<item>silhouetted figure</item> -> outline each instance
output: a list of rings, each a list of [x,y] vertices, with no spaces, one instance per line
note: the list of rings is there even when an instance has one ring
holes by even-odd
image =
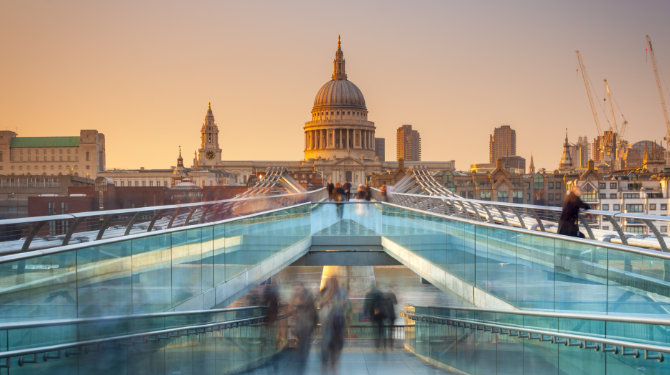
[[[397,303],[397,299],[393,291],[389,290],[383,293],[383,305],[384,313],[386,321],[385,323],[386,325],[384,341],[384,348],[389,347],[392,351],[393,347],[393,327],[396,319],[395,306]]]
[[[344,190],[341,186],[339,182],[337,182],[335,188],[335,198],[336,204],[337,214],[339,219],[342,219],[343,215],[343,205],[342,203],[345,199],[345,195]]]
[[[266,284],[263,295],[262,305],[266,307],[266,326],[271,327],[276,320],[279,312],[279,297],[277,285],[274,283]]]
[[[375,346],[379,351],[384,345],[384,340],[385,336],[384,329],[384,322],[386,318],[385,310],[384,295],[380,290],[373,286],[371,290],[366,294],[366,298],[364,306],[364,310],[366,315],[373,323],[375,327],[374,337],[375,335]]]
[[[387,188],[386,184],[382,184],[382,185],[380,188],[381,198],[382,196],[382,201],[386,202],[388,201],[387,196]]]
[[[578,186],[575,186],[568,195],[564,203],[559,222],[558,233],[564,235],[585,238],[584,234],[579,231],[578,221],[579,211],[580,209],[590,209],[589,205],[580,200],[581,190]]]
[[[362,184],[359,184],[357,188],[356,200],[361,200],[361,201],[365,199],[365,192],[364,188]]]
[[[348,298],[345,291],[339,287],[339,284],[336,278],[328,278],[326,284],[320,294],[320,309],[323,317],[322,322],[322,341],[321,345],[322,365],[322,373],[325,373],[327,368],[330,367],[333,373],[337,373],[337,368],[344,343],[344,332],[346,321],[346,314],[348,302]]]
[[[351,194],[351,183],[347,180],[345,180],[345,182],[343,186],[342,187],[344,192],[345,200],[348,201],[350,200]]]
[[[327,189],[329,202],[334,200],[333,193],[334,195],[335,186],[332,181],[333,180],[328,180]]]
[[[371,201],[372,196],[371,193],[371,189],[368,183],[364,187],[364,199],[367,201]]]
[[[296,373],[300,374],[304,373],[307,359],[309,355],[312,334],[318,322],[317,312],[314,299],[311,293],[305,288],[303,284],[297,284],[293,292],[292,303],[295,314],[294,334],[297,340],[296,353]]]

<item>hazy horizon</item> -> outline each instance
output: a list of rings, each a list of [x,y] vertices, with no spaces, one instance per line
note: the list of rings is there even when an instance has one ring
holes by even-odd
[[[604,97],[603,79],[607,77],[618,108],[629,122],[625,136],[631,143],[645,139],[661,141],[666,133],[654,76],[645,51],[645,34],[650,34],[668,100],[670,65],[670,1],[600,1],[585,2],[487,1],[380,1],[324,3],[309,2],[129,1],[105,2],[71,1],[0,1],[1,72],[0,129],[17,131],[20,137],[77,135],[80,129],[96,129],[106,135],[107,168],[165,168],[175,164],[180,144],[187,167],[191,165],[193,152],[200,146],[200,131],[209,101],[213,105],[224,160],[303,160],[304,123],[309,120],[315,93],[330,78],[337,37],[341,35],[348,76],[362,91],[378,137],[386,137],[386,159],[395,160],[395,128],[408,123],[421,132],[423,160],[456,160],[457,169],[488,161],[488,139],[494,128],[507,123],[517,132],[517,153],[529,160],[532,152],[536,168],[556,169],[559,163],[566,127],[572,143],[581,135],[592,139],[597,135],[574,52],[580,50],[600,102]]]

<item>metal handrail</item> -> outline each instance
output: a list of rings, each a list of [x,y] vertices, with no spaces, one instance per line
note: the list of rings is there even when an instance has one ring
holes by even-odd
[[[63,344],[52,345],[34,348],[21,349],[3,352],[0,352],[0,358],[7,359],[13,357],[20,357],[42,353],[58,352],[69,349],[94,345],[99,345],[104,343],[142,338],[158,337],[160,339],[162,335],[168,335],[172,333],[182,333],[185,335],[196,334],[217,329],[222,329],[231,328],[258,323],[265,321],[266,316],[248,318],[212,323],[193,325],[131,334],[74,342]],[[277,319],[284,319],[288,314],[282,314]],[[45,360],[49,358],[45,357]]]
[[[520,227],[508,226],[505,230],[536,235],[566,241],[581,243],[601,247],[628,252],[670,260],[670,253],[662,252],[645,248],[608,242],[601,242],[596,240],[569,236],[562,235],[550,232],[544,232],[528,229],[524,229]],[[484,222],[474,221],[470,219],[442,214],[433,212],[386,202],[381,202],[385,205],[408,210],[426,215],[438,217],[450,220],[462,221],[476,225],[500,229],[499,225]]]
[[[276,201],[275,207],[306,200],[315,202],[325,191],[325,187],[307,192],[253,196],[212,201],[115,210],[92,211],[67,214],[0,220],[0,232],[4,237],[2,252],[8,254],[69,245],[73,236],[79,241],[89,243],[100,240],[106,236],[122,237],[130,235],[132,231],[156,232],[156,226],[179,227],[186,227],[194,223],[204,223],[219,220],[222,213],[235,215],[244,214],[244,210],[256,210],[255,202]],[[39,231],[47,229],[47,226],[60,225],[59,234],[42,235],[38,236]],[[141,223],[136,221],[141,214],[150,214],[151,218],[144,218]],[[29,231],[23,232],[27,225]],[[35,241],[36,245],[32,242],[39,238],[40,242]],[[115,224],[114,220],[121,221]],[[196,219],[192,217],[197,213]]]
[[[114,321],[138,319],[178,316],[184,316],[201,314],[216,313],[250,310],[266,307],[262,306],[243,306],[243,307],[197,310],[178,312],[166,312],[126,315],[83,318],[63,319],[39,321],[28,321],[12,323],[0,323],[0,331],[4,330],[34,328],[39,328],[53,326],[72,324],[83,324],[97,322]]]
[[[186,227],[175,227],[157,231],[137,233],[94,241],[69,245],[20,252],[4,255],[0,255],[0,264],[13,261],[63,252],[85,247],[97,246],[121,240],[125,240],[157,235],[198,228],[214,225],[223,224],[233,221],[247,219],[272,213],[312,204],[311,202],[307,202],[294,205],[258,212],[252,214],[224,219],[217,221],[190,225]]]
[[[546,223],[553,223],[558,224],[557,221],[542,219],[537,215],[537,211],[551,212],[557,214],[563,210],[559,207],[543,206],[471,199],[432,193],[429,195],[406,193],[388,192],[387,196],[422,200],[427,199],[439,200],[449,204],[459,203],[462,207],[465,202],[471,207],[468,211],[486,221],[491,221],[489,207],[495,207],[500,214],[500,222],[506,226],[526,226],[526,222],[517,209],[525,209],[531,211],[532,215],[525,214],[527,220],[538,222],[535,228],[542,232],[547,232]],[[620,242],[625,245],[636,237],[636,233],[625,233],[622,229],[619,221],[626,219],[636,219],[649,228],[649,235],[655,237],[658,246],[654,243],[645,243],[636,240],[635,246],[650,248],[666,252],[670,251],[666,242],[667,234],[660,232],[653,221],[670,222],[670,216],[664,216],[596,210],[583,211],[587,214],[601,217],[601,222],[606,220],[613,228],[612,234],[619,238]],[[585,227],[590,238],[595,240],[596,238],[588,223],[582,223]],[[602,242],[613,242],[611,237],[603,236]],[[508,217],[520,220],[518,225],[514,222],[510,223]],[[408,201],[400,201],[401,205],[407,205]],[[417,203],[409,201],[410,206]],[[510,211],[503,213],[503,208]]]
[[[0,225],[18,224],[67,219],[74,219],[80,217],[102,216],[111,215],[126,214],[151,211],[164,210],[215,205],[225,203],[243,202],[263,199],[278,198],[292,196],[297,196],[313,194],[326,189],[320,188],[315,190],[299,193],[291,193],[261,196],[256,196],[240,198],[231,198],[222,200],[201,202],[167,205],[151,206],[136,208],[108,210],[79,212],[77,213],[16,218],[8,219],[0,219]]]
[[[571,319],[598,320],[610,322],[615,322],[644,324],[663,325],[670,326],[670,318],[657,318],[638,316],[614,315],[568,312],[556,312],[546,311],[524,310],[498,309],[455,306],[418,306],[407,304],[414,308],[430,308],[480,312],[491,313],[509,314],[529,316],[548,317]]]
[[[542,342],[550,342],[553,344],[562,344],[566,346],[578,346],[583,349],[590,349],[605,352],[619,353],[618,347],[621,347],[621,354],[634,356],[635,358],[639,358],[639,353],[626,352],[626,349],[643,350],[645,354],[645,359],[653,359],[663,363],[664,357],[663,353],[670,354],[670,346],[663,346],[636,342],[611,339],[606,338],[599,335],[583,335],[531,328],[527,328],[518,326],[484,322],[473,320],[429,315],[401,312],[401,314],[411,320],[450,325],[478,330],[486,330],[496,334],[507,334],[511,336],[516,336],[520,338],[536,339]],[[657,354],[655,355],[649,355],[649,351]],[[572,340],[578,341],[578,343],[572,343]],[[538,335],[536,338],[531,335]],[[608,345],[614,348],[607,348]],[[546,340],[545,337],[551,337]]]

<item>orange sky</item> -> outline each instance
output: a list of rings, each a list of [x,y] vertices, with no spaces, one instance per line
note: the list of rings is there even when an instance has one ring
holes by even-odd
[[[508,123],[517,131],[517,152],[528,159],[533,152],[536,167],[557,168],[566,127],[573,141],[579,134],[593,138],[596,133],[573,50],[580,48],[600,101],[604,95],[602,79],[607,77],[619,107],[629,122],[626,138],[632,141],[663,138],[665,130],[651,65],[645,61],[645,33],[651,34],[662,75],[670,76],[670,2],[613,0],[544,2],[532,1],[343,1],[337,2],[277,1],[22,1],[0,0],[0,128],[17,131],[20,136],[77,135],[80,129],[97,129],[106,135],[108,168],[160,168],[174,165],[179,144],[183,148],[187,166],[199,144],[199,131],[210,100],[219,127],[224,159],[302,160],[304,122],[308,120],[315,93],[330,77],[337,37],[340,33],[349,79],[360,87],[366,99],[370,119],[377,125],[377,135],[387,138],[386,159],[395,158],[395,128],[408,122],[421,132],[423,160],[456,160],[459,170],[488,159],[488,136],[497,125]],[[670,81],[665,78],[666,98]]]

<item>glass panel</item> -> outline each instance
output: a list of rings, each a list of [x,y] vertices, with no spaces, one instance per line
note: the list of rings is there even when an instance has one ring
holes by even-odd
[[[171,236],[167,234],[140,238],[132,240],[133,289],[132,293],[133,303],[133,314],[166,311],[172,306],[171,299]]]
[[[171,233],[172,247],[172,307],[195,296],[200,294],[202,290],[202,266],[201,262],[202,258],[202,239],[201,228],[184,231],[175,232]]]
[[[76,251],[68,251],[4,263],[0,263],[0,321],[7,322],[29,320],[75,318],[77,313],[76,300],[77,296],[76,283]]]
[[[88,248],[84,248],[76,251],[77,259],[78,317],[92,317],[108,315],[127,315],[132,313],[131,274],[131,245],[129,241],[121,241]]]

